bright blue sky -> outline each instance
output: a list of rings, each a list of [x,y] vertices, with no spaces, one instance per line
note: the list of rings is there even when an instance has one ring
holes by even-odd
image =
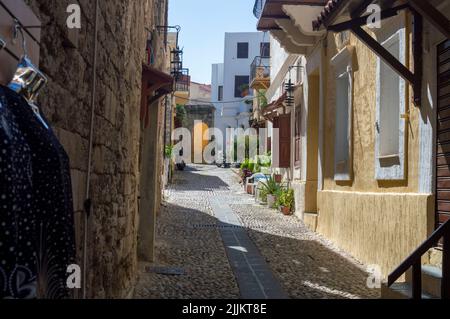
[[[180,47],[184,49],[184,61],[183,66],[190,69],[190,73],[193,81],[203,83],[211,83],[211,64],[223,62],[224,46],[224,36],[225,32],[252,32],[256,31],[257,20],[253,15],[254,0],[169,0],[169,25],[180,25],[182,29],[180,35]]]

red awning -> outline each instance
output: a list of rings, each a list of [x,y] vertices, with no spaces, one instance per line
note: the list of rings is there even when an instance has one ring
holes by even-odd
[[[170,75],[151,66],[143,63],[142,74],[142,92],[141,115],[141,120],[145,122],[145,127],[148,127],[149,121],[149,114],[148,109],[151,104],[158,99],[165,95],[172,93],[174,89],[174,78]]]

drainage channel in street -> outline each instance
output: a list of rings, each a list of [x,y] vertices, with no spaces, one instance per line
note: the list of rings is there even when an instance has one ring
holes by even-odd
[[[217,228],[221,234],[222,240],[226,249],[227,256],[239,286],[241,298],[246,299],[288,299],[289,297],[279,282],[273,274],[266,261],[248,235],[245,227],[243,227],[238,217],[228,204],[222,200],[217,199],[210,199],[210,203],[215,216],[219,221]]]

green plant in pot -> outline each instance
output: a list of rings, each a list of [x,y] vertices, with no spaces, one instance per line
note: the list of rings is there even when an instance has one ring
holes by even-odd
[[[171,143],[170,145],[166,145],[165,150],[165,158],[170,159],[172,159],[174,154],[174,147]]]
[[[281,212],[285,215],[291,215],[293,211],[294,207],[294,190],[292,189],[288,189],[286,190],[282,190],[278,199],[277,200],[277,204],[280,208]]]
[[[261,192],[266,196],[267,196],[267,203],[268,207],[273,208],[277,207],[276,206],[277,198],[277,193],[278,195],[281,188],[281,187],[272,177],[268,177],[270,178],[265,182],[261,182],[262,186],[262,188]]]

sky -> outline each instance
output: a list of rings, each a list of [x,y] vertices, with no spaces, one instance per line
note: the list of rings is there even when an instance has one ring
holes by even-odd
[[[223,62],[224,49],[224,36],[226,32],[255,32],[257,21],[253,14],[254,0],[169,0],[169,25],[181,25],[179,44],[184,51],[183,67],[189,68],[192,81],[208,84],[211,82],[211,68],[213,63],[219,63]]]

